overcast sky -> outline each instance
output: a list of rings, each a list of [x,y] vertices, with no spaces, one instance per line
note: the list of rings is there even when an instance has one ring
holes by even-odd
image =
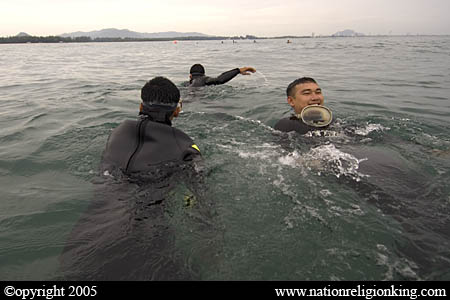
[[[0,0],[0,36],[8,36],[23,32],[33,35],[56,35],[68,32],[100,30],[106,28],[127,29],[140,32],[156,32],[169,31],[190,32],[194,31],[212,35],[220,35],[229,36],[250,34],[260,36],[299,35],[329,35],[345,29],[352,29],[360,33],[371,34],[450,34],[450,0],[228,0],[224,1],[206,0]]]

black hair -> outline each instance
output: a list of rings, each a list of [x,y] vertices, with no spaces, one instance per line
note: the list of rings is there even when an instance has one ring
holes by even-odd
[[[287,96],[295,97],[295,86],[299,85],[297,84],[309,83],[307,82],[314,83],[318,84],[317,83],[313,78],[307,77],[303,77],[295,80],[288,85],[286,92]]]
[[[180,92],[178,88],[168,79],[164,77],[155,77],[146,83],[141,90],[141,98],[144,103],[149,104],[164,104],[175,105],[179,102],[180,96]]]
[[[203,66],[200,64],[194,64],[190,69],[190,74],[195,75],[203,75],[205,74],[205,70]]]

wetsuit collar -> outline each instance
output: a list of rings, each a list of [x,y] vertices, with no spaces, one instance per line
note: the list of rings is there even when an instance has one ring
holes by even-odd
[[[173,113],[177,106],[177,104],[173,105],[169,104],[150,104],[142,102],[142,111],[140,111],[139,115],[143,118],[148,118],[152,121],[153,121],[166,124],[170,126],[172,125],[171,121],[170,119],[173,114]]]

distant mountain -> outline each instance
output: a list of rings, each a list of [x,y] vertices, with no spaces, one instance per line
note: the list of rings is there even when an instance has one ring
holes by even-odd
[[[152,33],[143,33],[127,30],[129,29],[121,29],[109,28],[96,31],[84,32],[79,31],[70,33],[65,33],[58,36],[65,37],[78,37],[85,36],[93,38],[165,38],[188,37],[192,36],[201,37],[207,37],[210,36],[202,33],[194,32],[177,32],[173,31]]]
[[[362,33],[358,33],[352,30],[348,29],[346,30],[337,32],[331,36],[336,37],[349,37],[366,36]]]
[[[32,36],[24,32],[21,32],[17,34],[16,37],[29,37]]]

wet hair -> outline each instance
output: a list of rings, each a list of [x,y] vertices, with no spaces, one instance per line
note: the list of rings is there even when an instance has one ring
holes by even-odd
[[[203,75],[205,74],[205,70],[203,66],[200,64],[194,64],[190,69],[190,74],[195,75]]]
[[[287,96],[295,97],[295,86],[305,83],[313,83],[317,84],[317,83],[313,78],[307,77],[301,77],[303,78],[299,78],[290,83],[287,88],[286,91]]]
[[[178,88],[168,79],[164,77],[155,77],[146,83],[141,90],[141,98],[144,103],[149,104],[165,104],[176,105],[180,98],[180,92]]]

